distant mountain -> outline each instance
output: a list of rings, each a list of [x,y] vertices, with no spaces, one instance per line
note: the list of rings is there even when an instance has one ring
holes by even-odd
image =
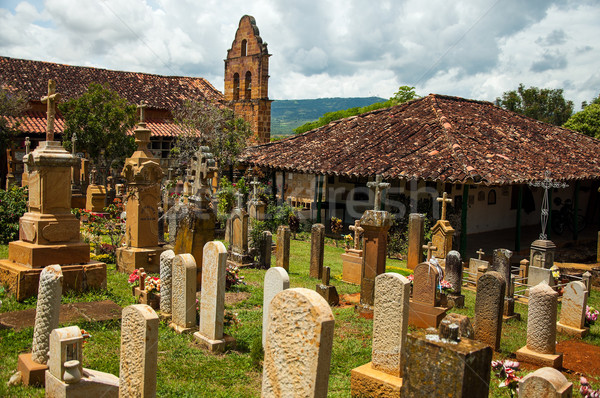
[[[294,135],[293,130],[304,123],[314,121],[326,113],[356,107],[363,107],[378,102],[386,101],[386,99],[378,97],[371,97],[363,98],[356,97],[352,98],[325,98],[313,99],[291,100],[274,100],[271,106],[271,137]]]

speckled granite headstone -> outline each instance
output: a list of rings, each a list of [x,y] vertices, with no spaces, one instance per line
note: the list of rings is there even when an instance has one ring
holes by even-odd
[[[451,284],[454,291],[454,295],[461,295],[463,272],[463,268],[460,253],[457,251],[453,250],[448,253],[446,257],[445,268],[445,277],[447,281]]]
[[[439,283],[439,275],[437,269],[427,262],[419,263],[414,271],[413,290],[413,301],[434,307],[436,304],[436,290]]]
[[[475,339],[490,345],[495,351],[499,351],[503,319],[502,316],[503,312],[506,284],[503,277],[497,271],[489,271],[480,277],[477,283],[477,287],[474,316],[474,323]]]
[[[158,334],[159,320],[157,315],[150,306],[143,304],[127,306],[122,313],[121,340],[119,383],[119,397],[156,397],[157,362],[158,344]]]
[[[262,342],[263,348],[266,341],[266,336],[270,317],[269,316],[269,307],[272,300],[275,295],[284,290],[289,288],[289,277],[287,272],[282,267],[274,267],[267,270],[265,274],[263,290],[263,321]]]
[[[315,278],[321,278],[322,274],[323,265],[324,257],[324,249],[325,227],[323,224],[313,224],[311,230],[311,246],[310,269],[310,277]]]
[[[527,348],[535,352],[545,354],[554,354],[556,347],[556,326],[558,293],[543,282],[530,289],[528,314],[527,335]]]
[[[326,397],[327,393],[334,328],[334,319],[330,306],[316,291],[303,288],[285,289],[277,294],[270,303],[270,317],[263,366],[262,397]]]
[[[542,397],[563,398],[571,398],[573,386],[560,371],[550,367],[543,367],[527,375],[519,381],[519,398],[538,398]]]
[[[566,285],[563,296],[560,317],[560,323],[566,326],[580,329],[584,329],[585,316],[588,294],[586,287],[583,282],[577,281],[573,281]]]
[[[401,377],[401,362],[402,350],[405,343],[408,326],[409,309],[410,281],[402,275],[395,273],[385,273],[377,276],[375,282],[372,354],[372,368],[396,376]]]
[[[166,250],[160,254],[160,279],[161,283],[160,300],[160,309],[163,314],[171,314],[172,310],[172,267],[173,259],[175,256],[173,250]]]
[[[173,259],[173,263],[172,268],[173,272],[172,279],[172,321],[171,325],[176,331],[180,332],[189,331],[196,323],[196,277],[197,271],[195,259],[190,253],[176,255]]]

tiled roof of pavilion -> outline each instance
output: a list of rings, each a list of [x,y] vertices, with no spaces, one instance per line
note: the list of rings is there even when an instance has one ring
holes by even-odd
[[[490,103],[440,95],[431,94],[426,97],[399,105],[332,122],[314,130],[279,141],[247,148],[239,159],[245,164],[264,168],[314,174],[338,175],[350,177],[366,177],[382,174],[385,179],[423,179],[433,181],[479,183],[499,185],[521,183],[542,179],[546,170],[551,171],[553,179],[566,180],[600,179],[600,141],[576,132],[551,125],[505,110]]]

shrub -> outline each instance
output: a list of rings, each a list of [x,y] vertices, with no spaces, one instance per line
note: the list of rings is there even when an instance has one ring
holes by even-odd
[[[19,219],[27,210],[27,204],[28,192],[27,187],[20,187],[13,185],[7,190],[0,190],[0,243],[5,244],[11,241],[17,240],[19,235]]]

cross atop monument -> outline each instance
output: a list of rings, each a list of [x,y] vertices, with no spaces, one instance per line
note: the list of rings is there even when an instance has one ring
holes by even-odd
[[[71,139],[72,145],[72,155],[75,156],[76,150],[76,145],[77,137],[75,133],[74,132]]]
[[[441,220],[446,220],[446,206],[449,202],[450,204],[452,203],[452,199],[448,198],[446,192],[444,192],[442,197],[441,198],[437,198],[437,201],[442,203],[442,211]]]
[[[243,197],[244,195],[242,193],[238,191],[235,195],[237,198],[237,207],[238,209],[242,209],[243,207]]]
[[[355,250],[359,250],[360,235],[364,230],[360,225],[360,220],[355,220],[355,221],[354,225],[350,226],[349,225],[349,230],[354,231],[354,248]]]
[[[29,154],[30,150],[31,142],[29,137],[26,137],[25,142],[26,155],[27,154]]]
[[[423,245],[422,248],[427,250],[427,261],[429,261],[430,260],[432,256],[432,252],[437,250],[438,248],[432,244],[431,240],[430,242],[427,243],[427,245]]]
[[[481,247],[479,250],[479,251],[476,252],[477,255],[478,253],[478,258],[480,261],[482,257],[485,253]]]
[[[142,100],[138,106],[137,104],[137,107],[140,111],[140,123],[145,123],[145,119],[144,110],[149,105]]]
[[[529,184],[530,186],[535,187],[540,187],[544,189],[544,193],[541,208],[541,221],[542,231],[538,238],[541,240],[546,240],[547,236],[545,232],[549,215],[549,209],[548,190],[552,188],[566,188],[568,185],[565,183],[554,181],[550,178],[551,174],[550,170],[546,170],[544,174],[545,178],[540,181],[535,181]]]
[[[54,80],[50,79],[48,82],[48,95],[41,98],[41,103],[47,103],[47,120],[46,137],[46,141],[54,141],[54,124],[56,112],[56,104],[60,98],[60,94],[56,92],[56,84]]]
[[[250,184],[253,186],[253,200],[257,200],[257,188],[260,183],[258,180],[259,179],[255,176]]]
[[[368,182],[367,187],[375,189],[374,210],[379,212],[381,208],[381,190],[385,189],[390,187],[390,183],[386,183],[382,182],[382,175],[376,175],[375,181]]]

